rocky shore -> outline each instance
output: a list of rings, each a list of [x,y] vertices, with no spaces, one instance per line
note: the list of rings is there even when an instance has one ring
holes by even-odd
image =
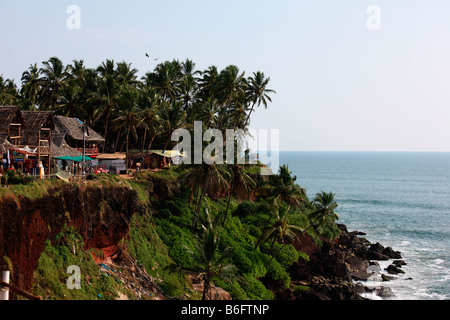
[[[295,245],[297,249],[303,251],[309,255],[309,262],[301,258],[290,269],[292,280],[290,288],[277,292],[276,299],[283,300],[363,300],[367,295],[371,294],[383,299],[390,299],[395,298],[395,293],[387,286],[383,282],[396,280],[394,275],[405,272],[400,268],[406,264],[403,260],[400,252],[394,250],[390,247],[385,247],[379,243],[372,244],[366,239],[362,237],[365,233],[357,231],[349,232],[344,224],[337,224],[342,233],[334,242],[324,239],[321,247],[314,244],[310,237],[306,235],[296,241]],[[394,259],[388,267],[382,270],[378,261],[388,261]],[[370,287],[364,284],[368,281],[377,281],[378,285]]]

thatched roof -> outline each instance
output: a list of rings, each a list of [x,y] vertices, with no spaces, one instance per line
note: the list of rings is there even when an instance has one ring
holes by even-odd
[[[43,128],[49,128],[53,130],[55,127],[52,114],[50,111],[22,111],[22,113],[25,125],[24,133],[36,133]]]
[[[65,156],[71,157],[75,157],[82,156],[82,153],[75,149],[69,146],[64,142],[59,146],[55,145],[57,144],[52,143],[52,145],[51,154],[52,158],[59,157],[67,157]]]
[[[52,135],[52,145],[51,156],[54,157],[75,157],[82,156],[82,153],[68,145],[67,144],[64,139],[66,134],[57,132],[53,132]]]
[[[61,116],[55,116],[54,121],[56,126],[56,130],[60,133],[63,133],[71,139],[81,141],[83,140],[83,130],[82,126],[83,124],[80,120],[76,118],[72,118]],[[93,130],[87,126],[87,132],[85,136],[85,141],[90,142],[104,142],[105,140],[103,137]]]
[[[23,124],[23,119],[22,114],[18,106],[0,106],[0,132],[7,132],[9,127],[11,123],[16,121]]]

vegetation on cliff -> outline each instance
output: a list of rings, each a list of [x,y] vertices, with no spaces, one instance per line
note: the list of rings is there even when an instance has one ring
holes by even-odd
[[[294,247],[293,242],[305,233],[319,246],[324,239],[335,239],[340,232],[335,223],[334,204],[330,207],[318,202],[320,197],[312,201],[307,198],[303,190],[297,186],[287,167],[282,167],[278,174],[258,183],[248,200],[240,200],[237,196],[229,197],[223,191],[213,195],[205,194],[198,217],[198,224],[193,226],[197,211],[196,195],[182,183],[187,171],[185,167],[174,167],[157,173],[142,172],[131,180],[109,175],[96,175],[84,183],[80,183],[81,187],[106,189],[115,187],[135,194],[136,205],[128,208],[131,212],[126,213],[128,230],[123,236],[114,238],[113,234],[97,232],[86,234],[85,229],[103,229],[112,224],[104,211],[112,205],[110,197],[96,198],[97,205],[89,204],[89,209],[97,212],[83,213],[99,216],[80,230],[80,224],[71,223],[73,212],[60,212],[65,222],[56,235],[49,233],[33,274],[33,293],[48,299],[114,299],[124,295],[131,299],[137,298],[120,277],[120,273],[107,275],[99,263],[108,258],[113,260],[122,255],[129,255],[148,275],[154,286],[160,289],[164,298],[200,299],[209,293],[208,288],[221,287],[234,299],[273,299],[275,292],[288,288],[291,282],[290,267],[299,260],[309,261],[308,255]],[[54,195],[54,191],[50,191],[52,184],[62,187],[65,183],[54,180],[13,187],[4,192],[3,197],[13,196],[15,188],[21,188],[20,192],[40,201],[48,193]],[[68,290],[66,283],[68,278],[67,269],[72,264],[81,268],[81,290]],[[194,280],[206,285],[204,293],[194,290]],[[112,239],[100,241],[94,237],[110,237]],[[49,219],[47,228],[56,228]],[[156,298],[150,292],[147,296],[138,298]],[[29,190],[40,190],[39,195]]]

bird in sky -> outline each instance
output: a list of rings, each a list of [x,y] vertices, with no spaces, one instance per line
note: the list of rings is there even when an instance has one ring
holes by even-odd
[[[148,53],[146,53],[145,56],[148,57],[149,57]]]

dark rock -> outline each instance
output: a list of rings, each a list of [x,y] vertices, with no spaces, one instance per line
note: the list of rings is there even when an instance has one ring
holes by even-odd
[[[382,253],[382,252],[385,248],[381,244],[377,242],[376,244],[372,244],[369,248],[369,251],[377,252],[378,253]]]
[[[386,281],[390,281],[395,279],[394,277],[383,274],[381,276],[382,280],[388,282]]]
[[[386,268],[384,269],[390,274],[392,274],[405,273],[405,272],[396,266],[392,264],[390,265]]]
[[[389,260],[390,258],[390,257],[386,255],[376,251],[369,250],[367,254],[367,258],[370,260]]]
[[[402,258],[401,253],[398,251],[394,251],[391,247],[387,247],[383,249],[381,253],[388,256],[389,257],[394,259],[398,259]]]
[[[408,265],[402,260],[395,260],[391,263],[398,267],[400,267],[404,265]]]

